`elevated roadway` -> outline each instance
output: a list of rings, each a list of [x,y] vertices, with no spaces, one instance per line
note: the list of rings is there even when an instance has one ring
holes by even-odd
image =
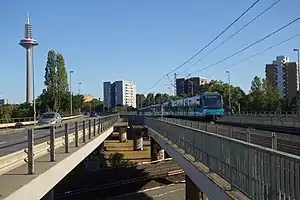
[[[27,148],[27,141],[28,129],[32,128],[34,126],[31,126],[24,128],[14,131],[16,132],[11,132],[0,134],[0,157],[20,150],[23,149]],[[56,128],[55,133],[56,131],[56,137],[60,137],[65,134],[64,133],[65,129],[64,124],[67,123],[69,124],[69,130],[74,133],[75,125],[74,121],[80,121],[79,126],[81,130],[82,128],[82,120],[94,119],[87,116],[84,116],[86,117],[67,120],[63,121],[63,126],[61,127]],[[44,128],[37,128],[34,130],[35,140],[35,144],[39,144],[41,143],[49,140],[50,128],[51,127],[48,127]],[[92,121],[91,123],[93,123],[93,120]]]
[[[196,195],[197,190],[203,192],[209,199],[216,200],[247,200],[254,199],[258,200],[273,199],[279,199],[279,195],[292,199],[300,199],[300,190],[299,173],[300,157],[228,137],[184,125],[164,121],[157,119],[140,116],[127,116],[140,124],[144,124],[148,128],[148,132],[155,142],[171,156],[185,172],[189,185],[187,187],[191,193]],[[0,183],[7,183],[0,187],[0,198],[9,200],[22,199],[27,200],[40,199],[43,195],[50,196],[53,187],[76,166],[99,146],[113,131],[112,125],[116,122],[116,116],[111,117],[107,117],[92,129],[101,131],[92,132],[96,135],[84,142],[80,138],[80,144],[76,146],[73,142],[74,135],[72,132],[68,136],[70,140],[60,139],[55,143],[56,151],[55,161],[49,162],[49,157],[47,144],[45,144],[44,155],[36,158],[36,174],[25,176],[27,165],[24,165],[0,176]],[[277,185],[284,186],[280,189]],[[78,134],[82,137],[82,131]],[[281,179],[277,178],[280,173]],[[53,152],[50,147],[51,156]],[[35,156],[39,154],[36,150]]]
[[[51,196],[51,191],[54,186],[86,157],[96,149],[113,131],[112,125],[117,121],[117,115],[115,115],[98,118],[97,117],[95,126],[86,125],[85,129],[80,130],[79,126],[76,132],[69,129],[63,137],[59,137],[61,132],[55,135],[55,140],[51,143],[50,139],[50,149],[48,143],[37,140],[35,141],[40,143],[36,145],[33,148],[33,158],[30,158],[32,155],[28,150],[24,162],[24,150],[0,157],[0,172],[4,172],[0,177],[0,182],[5,184],[0,186],[0,199],[5,199],[9,200],[22,199],[26,200],[41,199],[49,190],[50,192],[45,196]],[[42,131],[39,136],[47,136],[42,139],[49,142],[49,140],[47,133]],[[21,163],[27,163],[28,164],[22,165]],[[18,144],[18,148],[22,148]],[[27,175],[27,173],[31,174],[33,175]],[[52,143],[53,151],[51,148]],[[25,143],[19,143],[22,145]]]
[[[300,163],[300,157],[295,155],[264,147],[210,132],[191,127],[185,124],[183,125],[171,122],[166,122],[159,119],[145,117],[127,116],[136,120],[143,120],[151,136],[178,164],[184,170],[186,174],[199,190],[203,192],[209,199],[221,200],[230,199],[254,199],[258,200],[287,198],[294,199],[300,199],[300,186],[299,177],[300,171],[299,167]],[[277,174],[281,175],[280,180]],[[286,174],[287,170],[290,173]]]

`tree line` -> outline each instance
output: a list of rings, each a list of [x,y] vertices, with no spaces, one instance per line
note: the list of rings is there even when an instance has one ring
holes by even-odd
[[[229,103],[229,87],[230,89],[231,103],[231,107],[234,111],[238,111],[240,107],[240,111],[251,111],[255,112],[266,111],[300,111],[300,106],[299,95],[291,99],[283,98],[280,97],[280,94],[277,89],[270,83],[265,79],[255,76],[251,83],[251,87],[249,93],[247,94],[238,86],[234,86],[217,80],[213,80],[208,83],[201,86],[199,93],[204,92],[216,92],[220,93],[223,97],[224,106],[228,107]],[[168,101],[191,96],[187,94],[183,94],[179,96],[175,96],[164,93],[163,94],[159,93],[156,94],[152,93],[148,93],[146,96],[142,94],[137,94],[137,107],[143,107],[148,106],[154,104],[159,104]]]
[[[44,88],[41,93],[36,99],[36,108],[37,116],[41,115],[42,113],[50,111],[59,112],[62,116],[66,116],[70,115],[70,98],[71,94],[69,89],[68,78],[68,73],[65,65],[65,61],[63,55],[54,51],[55,50],[50,50],[47,56],[47,60],[45,68],[44,81]],[[32,104],[28,103],[21,104],[9,104],[0,106],[0,120],[10,121],[11,118],[16,118],[33,117],[33,108]],[[84,96],[79,94],[72,94],[72,110],[73,114],[77,114],[81,112],[88,111],[86,112],[92,111],[101,112],[103,109],[103,102],[97,99],[93,99],[92,101],[88,102],[84,102]]]

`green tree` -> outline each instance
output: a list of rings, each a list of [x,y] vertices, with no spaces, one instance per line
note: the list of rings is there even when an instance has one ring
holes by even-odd
[[[64,98],[63,96],[66,95],[66,94],[68,90],[68,78],[64,59],[62,55],[61,54],[57,54],[55,58],[56,76],[56,87],[55,91],[56,95],[55,95],[57,99],[56,98],[57,104],[57,110],[60,110],[61,106],[64,103],[62,102]]]
[[[261,79],[257,76],[255,76],[251,83],[251,92],[257,91],[258,92],[262,92],[263,90],[263,83]]]
[[[264,96],[263,85],[263,81],[257,76],[255,76],[251,83],[251,89],[249,95],[249,99],[248,97],[249,103],[248,102],[249,107],[249,111],[262,111],[263,109],[263,105],[267,104],[263,101],[265,100]]]
[[[108,159],[110,166],[134,166],[134,163],[130,161],[126,160],[125,155],[117,152],[118,153],[110,154]]]
[[[161,93],[157,93],[154,98],[155,105],[156,104],[161,104],[162,102],[162,97]]]
[[[291,99],[289,106],[289,110],[292,111],[300,111],[300,102],[299,95],[297,95],[297,96]]]
[[[280,111],[281,109],[281,98],[279,93],[277,89],[272,84],[265,80],[263,80],[263,89],[264,93],[263,98],[263,110],[266,111]]]
[[[145,102],[145,98],[144,94],[136,94],[136,102],[137,108],[140,108],[142,104],[142,108],[145,103],[144,100]]]
[[[52,110],[56,110],[57,107],[56,92],[56,54],[53,50],[51,50],[48,52],[47,63],[45,69],[45,79],[44,83],[46,87],[45,99],[47,102],[46,104],[49,109]]]
[[[148,106],[154,104],[155,104],[154,94],[152,93],[148,93],[146,98],[144,102],[145,102],[144,106]]]

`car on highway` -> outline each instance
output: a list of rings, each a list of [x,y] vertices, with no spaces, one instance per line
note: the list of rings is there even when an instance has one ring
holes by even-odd
[[[224,114],[228,116],[235,114],[234,113],[232,108],[226,107],[224,109]]]
[[[47,112],[43,114],[42,115],[39,119],[37,125],[54,125],[56,127],[62,127],[62,118],[60,114],[56,112]]]
[[[97,116],[96,112],[91,112],[90,117],[97,117]]]

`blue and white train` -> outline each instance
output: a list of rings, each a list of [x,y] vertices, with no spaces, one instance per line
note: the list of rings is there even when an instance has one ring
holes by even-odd
[[[160,115],[171,117],[191,118],[195,118],[204,121],[213,121],[219,118],[224,116],[224,112],[222,95],[216,92],[206,92],[197,96],[189,97],[165,102],[162,104],[156,104],[141,108],[138,111],[139,115],[156,116],[162,116]]]

